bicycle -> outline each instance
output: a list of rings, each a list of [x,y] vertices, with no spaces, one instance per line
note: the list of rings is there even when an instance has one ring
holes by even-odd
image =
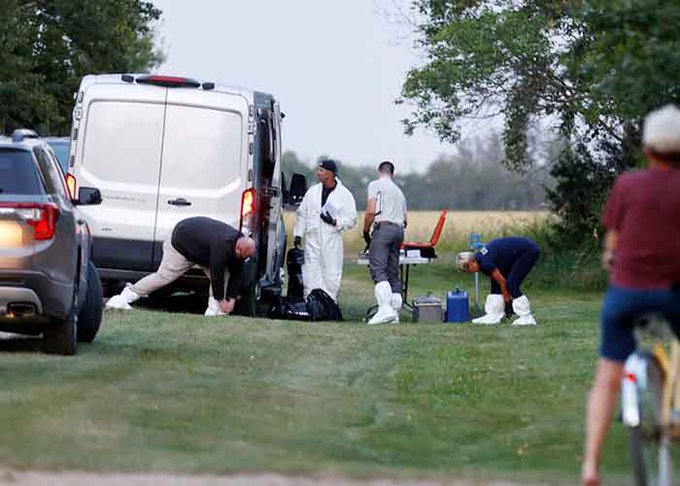
[[[636,329],[637,338],[643,338],[646,333],[654,339],[651,349],[642,348],[631,355],[626,361],[621,390],[622,423],[631,430],[630,446],[635,485],[640,486],[671,486],[672,473],[672,444],[680,441],[680,341],[671,328],[670,323],[657,314],[640,319],[640,324]]]

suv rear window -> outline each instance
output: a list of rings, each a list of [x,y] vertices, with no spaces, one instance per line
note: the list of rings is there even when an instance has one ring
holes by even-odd
[[[57,157],[59,163],[63,172],[66,173],[68,172],[68,164],[69,160],[70,146],[68,141],[51,141],[47,143],[51,146],[51,147]]]
[[[20,150],[0,148],[0,194],[6,195],[11,194],[25,195],[44,194],[45,191],[34,161],[31,152]]]
[[[51,156],[44,149],[37,147],[33,149],[33,151],[39,166],[42,177],[43,184],[48,194],[56,194],[63,197],[66,197],[66,191],[64,177],[60,171],[58,162],[55,157]]]

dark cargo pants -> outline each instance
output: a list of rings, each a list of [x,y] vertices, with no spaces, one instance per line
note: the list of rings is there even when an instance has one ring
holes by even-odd
[[[389,282],[393,293],[402,293],[401,282],[399,276],[399,254],[404,235],[403,226],[391,223],[381,222],[375,224],[369,249],[369,265],[372,279],[376,283],[384,281]]]
[[[520,286],[528,274],[533,268],[539,257],[540,251],[538,246],[533,245],[522,252],[517,258],[513,264],[511,269],[508,275],[504,275],[508,289],[513,299],[517,298],[523,295]],[[491,294],[501,294],[501,289],[499,284],[492,277],[491,282]]]

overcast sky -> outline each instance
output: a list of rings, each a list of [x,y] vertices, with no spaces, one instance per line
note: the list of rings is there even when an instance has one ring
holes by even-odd
[[[164,12],[160,31],[167,60],[158,72],[185,75],[270,92],[278,98],[285,113],[283,137],[284,150],[294,150],[303,160],[314,161],[319,155],[327,154],[354,165],[374,165],[384,158],[394,159],[398,169],[423,169],[440,154],[454,151],[453,146],[440,144],[435,137],[421,131],[412,137],[405,136],[400,121],[408,115],[408,108],[396,106],[393,101],[398,97],[406,71],[419,62],[405,24],[398,25],[384,14],[384,9],[393,10],[394,5],[408,5],[406,0],[152,0]]]

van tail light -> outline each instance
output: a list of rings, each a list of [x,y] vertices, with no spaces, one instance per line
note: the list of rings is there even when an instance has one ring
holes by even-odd
[[[69,195],[72,200],[76,200],[76,179],[74,175],[70,173],[66,173],[65,180],[67,188]]]
[[[193,79],[175,76],[155,75],[149,75],[145,76],[140,76],[136,78],[136,82],[140,84],[148,84],[166,87],[184,87],[197,88],[201,86],[201,83]]]
[[[240,218],[240,231],[247,235],[252,233],[252,219],[255,213],[255,200],[256,192],[254,188],[246,189],[243,193],[242,192]]]
[[[0,214],[15,214],[34,229],[33,240],[49,240],[53,238],[55,234],[56,223],[59,215],[59,211],[56,205],[52,204],[22,203],[0,203]]]

